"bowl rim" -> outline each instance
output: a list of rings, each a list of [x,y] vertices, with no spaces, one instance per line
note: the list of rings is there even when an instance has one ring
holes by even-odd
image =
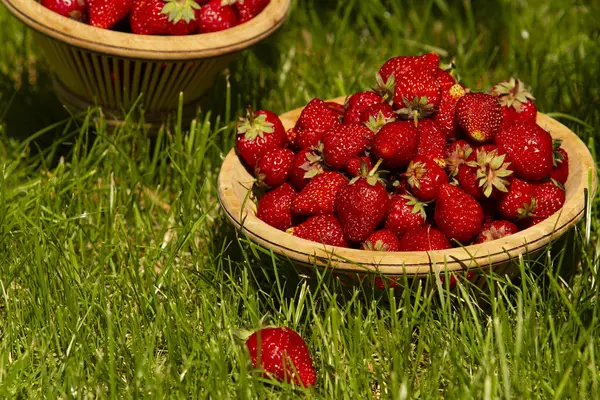
[[[53,12],[34,0],[0,0],[18,19],[39,33],[62,42],[97,53],[119,56],[127,58],[167,61],[172,60],[194,60],[215,57],[240,51],[264,39],[280,27],[287,17],[291,6],[291,0],[272,0],[262,12],[254,18],[242,24],[221,32],[183,36],[171,36],[139,35],[98,28],[76,21]]]
[[[388,275],[407,275],[424,276],[431,272],[433,267],[443,268],[450,272],[474,268],[485,268],[504,263],[520,256],[540,250],[553,240],[561,236],[584,216],[587,195],[591,200],[596,193],[597,185],[595,163],[587,147],[576,134],[557,121],[538,112],[537,123],[550,132],[554,138],[561,138],[569,156],[570,175],[565,185],[567,198],[561,210],[535,226],[498,240],[475,245],[436,251],[422,252],[378,252],[344,248],[322,245],[284,233],[259,220],[254,213],[249,211],[250,204],[246,204],[243,208],[235,192],[235,188],[249,187],[253,179],[239,159],[234,149],[226,156],[218,180],[218,195],[221,206],[229,220],[252,241],[271,249],[276,253],[303,264],[324,266],[355,273],[376,272]],[[303,108],[299,108],[280,115],[286,130],[293,126]],[[345,96],[327,101],[343,104]],[[590,170],[593,184],[588,189],[588,176]]]

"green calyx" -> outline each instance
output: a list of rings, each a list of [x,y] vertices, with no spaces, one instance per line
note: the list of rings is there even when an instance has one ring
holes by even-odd
[[[385,82],[379,72],[376,75],[376,80],[377,86],[372,90],[376,93],[382,97],[385,102],[391,103],[393,99],[394,95],[395,87],[396,83],[394,74],[393,72]]]
[[[178,23],[181,19],[188,23],[196,19],[195,16],[195,10],[200,10],[200,5],[194,0],[166,0],[165,4],[161,12],[162,14],[166,14],[168,16],[168,20],[173,23]]]
[[[463,146],[457,145],[455,150],[446,158],[446,165],[450,172],[450,177],[454,177],[458,174],[458,170],[461,164],[465,163],[465,161],[471,154],[473,150],[470,146]]]
[[[456,66],[456,60],[454,57],[448,64],[444,64],[440,66],[441,69],[449,73],[455,79],[457,83],[460,81],[460,77],[457,71]]]
[[[534,212],[537,205],[537,201],[533,197],[530,203],[523,203],[522,207],[518,209],[518,219],[523,219],[534,216]]]
[[[411,102],[408,98],[403,98],[403,100],[405,107],[395,112],[404,119],[410,120],[411,119],[414,121],[415,127],[418,127],[418,120],[424,118],[428,117],[434,114],[435,110],[433,105],[429,103],[427,96],[420,97],[415,97]]]
[[[274,125],[266,120],[266,115],[255,116],[251,110],[248,110],[246,118],[241,118],[237,128],[237,133],[241,135],[242,134],[250,141],[254,140],[258,137],[262,138],[265,134],[274,133]]]
[[[412,206],[411,214],[415,214],[419,213],[424,220],[426,219],[426,212],[425,207],[428,205],[425,203],[420,201],[413,196],[409,195],[402,195],[402,198],[408,200],[407,205]]]
[[[427,172],[427,168],[424,162],[414,162],[410,161],[409,165],[405,174],[403,174],[407,177],[407,181],[410,186],[414,188],[420,189],[420,180]]]
[[[323,172],[323,168],[321,163],[323,159],[321,155],[322,151],[322,144],[320,143],[318,147],[312,147],[316,151],[307,153],[305,156],[306,161],[299,167],[305,171],[304,178],[309,179],[314,177]]]
[[[493,88],[492,92],[499,97],[501,105],[507,107],[513,107],[518,112],[520,112],[524,103],[535,100],[535,98],[526,87],[526,85],[521,81],[513,77],[511,77],[508,81],[499,83]]]
[[[483,192],[486,197],[490,197],[494,189],[495,188],[502,192],[508,192],[507,186],[508,182],[505,178],[513,174],[513,171],[508,169],[510,163],[504,162],[506,155],[498,156],[496,149],[490,152],[482,151],[477,151],[477,160],[468,162],[467,165],[471,167],[477,168],[477,173],[476,177],[478,181],[478,186],[482,188]]]
[[[562,139],[554,139],[553,142],[553,166],[556,167],[556,166],[564,161],[564,155],[560,152],[557,150],[561,147],[562,143]]]
[[[384,114],[380,111],[377,115],[377,117],[376,118],[372,116],[370,117],[368,122],[365,123],[365,126],[373,132],[376,133],[384,126],[388,123],[393,121],[394,120],[390,118],[386,118]]]
[[[361,167],[358,175],[351,180],[349,184],[351,185],[358,181],[359,179],[364,178],[369,185],[374,186],[378,183],[385,184],[385,181],[379,175],[385,171],[377,172],[380,166],[384,159],[379,159],[373,168],[369,171],[367,166],[365,162],[361,160]]]
[[[371,241],[366,241],[364,245],[366,250],[371,251],[380,251],[387,252],[389,247],[385,244],[384,244],[382,240],[377,240],[374,245]]]

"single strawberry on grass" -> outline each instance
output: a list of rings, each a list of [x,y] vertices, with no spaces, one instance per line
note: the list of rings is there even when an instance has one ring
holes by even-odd
[[[483,212],[479,203],[471,196],[453,185],[445,184],[439,189],[434,216],[435,221],[439,229],[449,238],[457,241],[462,244],[466,244],[480,232],[483,224]]]
[[[198,20],[199,29],[200,33],[208,33],[220,31],[228,29],[238,24],[238,15],[234,4],[237,0],[211,0],[205,5],[201,7],[196,16]]]
[[[105,29],[110,29],[118,22],[127,16],[133,7],[133,0],[87,0],[88,4],[89,24],[93,26]]]
[[[285,130],[278,116],[270,111],[264,110],[260,110],[255,113],[249,109],[245,118],[241,118],[237,126],[236,148],[239,156],[245,161],[248,166],[254,169],[258,160],[265,154],[272,150],[283,147],[286,141],[286,137]]]
[[[296,146],[300,149],[317,146],[321,140],[324,133],[333,127],[339,125],[339,114],[327,103],[319,99],[312,99],[303,110],[294,128],[296,136],[295,141]]]
[[[329,214],[327,215],[319,215],[311,217],[302,223],[294,227],[288,229],[286,232],[300,238],[327,245],[341,247],[348,247],[348,243],[345,237],[339,221],[334,215]]]
[[[361,175],[352,179],[349,184],[341,188],[337,196],[335,204],[335,210],[338,216],[345,235],[350,241],[357,242],[361,242],[368,238],[376,229],[385,216],[388,207],[389,197],[385,186],[376,172],[380,165],[382,160],[379,160],[372,170],[369,171],[363,170]]]
[[[507,161],[511,162],[511,167],[517,177],[527,180],[541,180],[548,177],[552,171],[553,167],[553,141],[551,135],[535,123],[523,122],[517,122],[499,131],[496,137],[496,142],[500,152],[507,154]]]
[[[507,193],[504,194],[500,197],[498,205],[498,212],[502,218],[512,221],[516,221],[530,217],[532,212],[535,207],[535,189],[534,185],[520,179],[514,178]]]
[[[331,171],[327,171],[319,174],[310,181],[294,199],[292,207],[292,212],[297,215],[310,216],[314,215],[329,214],[333,213],[336,197],[341,188],[345,186],[348,182],[347,178],[339,172]]]
[[[345,110],[343,116],[343,123],[345,124],[362,122],[360,120],[360,116],[363,111],[370,106],[381,103],[384,100],[378,94],[372,91],[366,91],[353,94],[345,101]]]
[[[322,149],[318,148],[305,148],[297,153],[292,161],[292,164],[289,171],[289,179],[293,186],[298,190],[302,190],[310,180],[323,171],[323,166]]]
[[[421,202],[413,196],[406,194],[394,195],[390,200],[388,210],[385,219],[384,228],[392,231],[400,238],[409,231],[419,228],[425,225],[427,217],[425,210],[426,203]]]
[[[361,244],[361,249],[369,251],[394,252],[399,251],[400,247],[399,240],[395,233],[390,230],[386,229],[382,229],[374,232]]]
[[[244,341],[249,352],[254,368],[263,369],[265,377],[302,386],[307,388],[315,386],[317,378],[312,364],[312,360],[309,350],[301,336],[289,328],[283,327],[268,327],[259,330],[251,334],[240,331],[236,334]]]
[[[448,183],[448,177],[443,169],[435,162],[426,157],[416,156],[409,164],[405,174],[410,191],[415,197],[424,202],[435,200],[438,196],[439,191],[442,186]]]
[[[338,169],[343,169],[348,161],[353,158],[358,157],[363,153],[372,141],[374,136],[373,132],[362,124],[358,123],[352,123],[335,126],[323,134],[323,153],[325,161],[329,166]]]
[[[400,251],[408,252],[411,251],[431,251],[448,249],[452,247],[445,235],[439,230],[434,228],[429,225],[425,225],[425,226],[409,231],[400,239]]]
[[[264,222],[280,230],[284,231],[292,226],[293,218],[291,209],[293,200],[296,195],[296,192],[290,184],[286,183],[277,188],[266,193],[262,197],[258,202],[256,216]]]
[[[518,232],[518,228],[515,224],[509,221],[498,220],[484,224],[481,232],[478,236],[474,243],[475,244],[479,244],[495,240],[514,234]]]
[[[477,143],[490,142],[495,136],[502,124],[502,112],[500,104],[496,97],[482,93],[467,93],[458,100],[455,110],[455,122],[458,128],[471,140]]]
[[[405,166],[417,155],[419,140],[419,133],[411,121],[400,121],[389,123],[382,127],[375,136],[375,138],[371,144],[372,153],[377,158],[383,160],[384,166],[391,168],[396,168]]]
[[[195,33],[198,29],[198,21],[196,17],[196,12],[200,9],[200,5],[194,0],[134,0],[132,9],[130,15],[130,25],[133,33],[148,35],[184,35]]]
[[[78,21],[82,21],[86,18],[87,14],[87,5],[86,0],[41,0],[41,4],[45,7],[61,15]]]
[[[291,150],[284,148],[280,148],[269,152],[260,158],[255,169],[255,176],[258,184],[271,187],[279,186],[288,180],[289,172],[290,171],[295,154]]]
[[[524,83],[518,79],[511,77],[509,80],[501,82],[494,86],[492,90],[492,95],[497,96],[502,107],[503,119],[502,127],[506,127],[516,122],[527,122],[536,123],[537,109],[534,103],[535,98],[529,91]]]

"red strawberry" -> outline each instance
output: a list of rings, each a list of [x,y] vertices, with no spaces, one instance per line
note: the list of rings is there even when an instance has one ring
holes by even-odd
[[[451,139],[455,137],[456,133],[455,114],[456,105],[461,98],[466,94],[466,90],[460,84],[456,84],[446,90],[443,90],[442,93],[438,112],[435,116],[434,119],[438,124],[440,128],[447,138]]]
[[[418,150],[419,136],[418,132],[412,122],[408,121],[400,121],[387,124],[380,129],[371,145],[373,154],[376,157],[384,160],[384,165],[391,168],[401,167],[407,165],[416,154]]]
[[[421,156],[416,156],[410,163],[405,174],[411,192],[420,200],[426,202],[431,201],[437,198],[441,186],[448,184],[448,178],[444,170],[436,163],[431,159]]]
[[[420,56],[400,56],[389,59],[380,69],[379,74],[383,82],[387,82],[393,73],[396,82],[399,77],[404,75],[411,70],[422,70],[433,76],[437,75],[439,64],[439,56],[435,53],[430,53]]]
[[[445,167],[446,137],[434,120],[423,120],[418,123],[419,141],[417,155],[426,157],[434,161],[443,168]]]
[[[265,154],[257,163],[255,171],[255,176],[260,184],[272,187],[281,185],[288,180],[289,173],[295,154],[291,150],[284,148],[279,148]]]
[[[360,122],[365,124],[369,129],[375,133],[377,133],[382,127],[388,123],[396,121],[396,114],[393,109],[392,106],[387,103],[378,103],[364,109],[360,116]]]
[[[413,70],[402,76],[396,82],[394,93],[394,103],[399,110],[398,112],[401,117],[414,120],[415,126],[418,126],[418,120],[432,115],[439,105],[441,98],[441,87],[435,75],[432,75],[422,70]]]
[[[461,243],[466,244],[481,231],[483,220],[483,212],[479,203],[471,196],[453,185],[445,184],[439,190],[434,217],[436,223],[438,227],[448,238],[456,240]]]
[[[553,167],[552,171],[550,174],[550,178],[564,185],[568,178],[569,173],[568,156],[567,152],[561,147],[560,148],[561,142],[560,140],[555,140],[553,144],[554,148]]]
[[[373,132],[363,125],[358,123],[349,123],[351,124],[338,125],[332,128],[323,135],[323,152],[326,163],[330,166],[337,169],[342,169],[350,159],[357,157],[363,153],[373,138]]]
[[[59,14],[72,19],[80,21],[84,20],[86,16],[87,12],[87,7],[86,0],[41,0],[41,4],[45,7]]]
[[[148,35],[185,35],[193,33],[198,30],[198,23],[196,19],[195,10],[199,10],[200,6],[193,0],[186,0],[182,2],[175,0],[134,0],[133,6],[130,16],[130,25],[133,33]]]
[[[514,221],[528,217],[531,213],[535,206],[534,198],[535,192],[535,187],[529,183],[516,178],[514,178],[511,183],[509,191],[501,196],[498,206],[498,211],[502,218]]]
[[[553,164],[553,143],[551,135],[536,124],[532,123],[523,123],[517,122],[499,131],[496,137],[496,142],[500,151],[507,154],[507,161],[511,161],[511,167],[514,171],[516,176],[522,179],[531,180],[540,180],[546,178],[552,172]]]
[[[448,249],[452,247],[449,241],[443,233],[429,225],[427,225],[407,232],[400,240],[400,251],[431,251]]]
[[[388,208],[389,196],[384,185],[380,180],[376,172],[381,163],[380,159],[373,169],[369,172],[363,171],[362,176],[356,177],[347,185],[340,190],[337,197],[335,205],[335,210],[340,220],[345,235],[350,241],[361,242],[368,238],[375,230],[384,217]]]
[[[364,250],[373,251],[394,252],[399,251],[400,245],[399,241],[395,233],[391,231],[386,229],[382,229],[373,233],[362,243],[361,248]]]
[[[535,185],[535,191],[534,195],[535,201],[535,207],[533,210],[534,217],[544,219],[552,215],[560,210],[564,204],[565,200],[565,194],[564,189],[552,182],[550,181]]]
[[[347,99],[345,105],[345,110],[343,116],[343,123],[345,124],[361,122],[360,117],[361,113],[368,107],[382,102],[383,98],[373,91],[366,91],[354,94]]]
[[[88,0],[88,4],[89,24],[93,26],[105,29],[109,29],[122,19],[126,17],[132,8],[133,4],[133,0]]]
[[[366,170],[370,170],[372,167],[372,163],[370,157],[366,156],[358,157],[349,159],[346,163],[345,168],[347,172],[350,176],[355,177],[359,175],[364,162]]]
[[[348,244],[344,236],[342,228],[337,218],[333,215],[329,214],[330,215],[321,215],[310,217],[304,222],[294,227],[287,230],[287,232],[297,237],[326,245],[341,247],[348,247]]]
[[[473,149],[469,143],[463,140],[459,140],[454,142],[447,148],[446,153],[446,168],[452,178],[457,175],[459,167],[463,164],[467,162],[467,160],[472,153]]]
[[[502,112],[501,107],[496,97],[482,93],[467,93],[458,100],[455,111],[455,122],[458,128],[470,139],[476,142],[482,143],[493,140],[502,123]]]
[[[533,101],[535,98],[528,90],[523,82],[514,78],[510,78],[510,80],[498,83],[492,90],[492,94],[498,97],[502,106],[503,118],[503,127],[506,127],[515,122],[525,122],[536,123],[537,109]]]
[[[312,99],[307,105],[302,112],[295,126],[296,136],[296,145],[301,149],[308,147],[317,146],[324,133],[333,127],[339,125],[339,117],[338,113],[330,108],[328,104],[319,99]]]
[[[263,155],[272,150],[283,147],[286,141],[286,136],[284,128],[278,116],[269,111],[261,110],[254,113],[248,109],[247,117],[241,119],[237,126],[237,130],[236,147],[239,155],[251,168],[255,167],[257,162]]]
[[[509,221],[497,220],[499,221],[494,221],[484,224],[483,229],[477,238],[474,244],[478,244],[490,241],[495,240],[517,233],[518,229],[516,225]]]
[[[296,192],[290,184],[286,183],[281,186],[264,194],[258,202],[256,216],[264,222],[280,230],[286,230],[292,226],[292,213],[291,208],[293,199],[296,195]]]
[[[305,148],[297,153],[294,158],[289,173],[289,177],[290,181],[295,188],[299,190],[303,189],[310,180],[311,179],[323,171],[321,152],[317,149],[309,148]]]
[[[479,147],[471,154],[466,163],[459,167],[457,178],[460,185],[464,191],[477,199],[496,197],[499,193],[508,191],[508,186],[513,172],[510,168],[510,163],[505,162],[506,154],[499,155],[495,145]]]
[[[426,217],[425,208],[426,204],[418,201],[417,199],[409,195],[396,195],[391,198],[389,204],[384,227],[394,232],[398,237],[402,237],[406,232],[416,229],[425,225],[427,216]]]
[[[457,83],[457,82],[453,75],[451,71],[447,71],[443,69],[439,68],[438,67],[437,75],[437,79],[439,83],[442,90],[442,91],[446,91],[448,90]]]
[[[348,184],[348,179],[343,175],[338,172],[331,171],[327,171],[319,174],[310,181],[295,198],[292,207],[293,214],[309,216],[314,215],[330,214],[334,212],[334,208],[336,197],[341,188]]]
[[[238,25],[238,16],[237,11],[234,5],[233,6],[234,0],[210,0],[206,5],[202,6],[196,14],[197,16],[200,33],[207,33],[221,31],[232,27]]]
[[[296,147],[297,136],[297,132],[294,126],[286,131],[287,147],[288,145],[291,149],[292,148]]]
[[[270,0],[238,0],[235,5],[238,11],[239,18],[238,23],[241,24],[250,20],[257,16],[269,3]]]
[[[263,328],[249,336],[246,341],[246,345],[249,351],[254,368],[259,368],[265,371],[265,377],[272,376],[278,380],[288,382],[293,382],[297,385],[301,385],[305,387],[311,387],[315,386],[317,377],[312,365],[312,361],[310,353],[304,341],[297,333],[286,327],[280,327],[276,328]]]

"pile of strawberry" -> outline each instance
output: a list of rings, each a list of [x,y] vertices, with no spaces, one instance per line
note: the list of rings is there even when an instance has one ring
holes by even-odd
[[[61,15],[104,29],[111,29],[145,35],[185,35],[215,32],[225,30],[248,21],[256,16],[269,4],[270,0],[41,0],[41,4],[47,8]]]
[[[257,216],[267,224],[301,238],[334,246],[383,251],[427,251],[480,243],[498,239],[534,225],[558,211],[565,202],[564,184],[568,176],[568,157],[560,143],[536,123],[537,112],[533,97],[521,81],[513,78],[499,83],[488,93],[472,91],[456,81],[454,71],[440,68],[438,54],[431,53],[421,56],[400,56],[387,61],[377,75],[378,88],[350,95],[344,106],[314,99],[305,107],[294,127],[286,132],[279,118],[270,111],[249,112],[237,127],[237,153],[256,176],[256,188],[268,189],[258,200]]]

